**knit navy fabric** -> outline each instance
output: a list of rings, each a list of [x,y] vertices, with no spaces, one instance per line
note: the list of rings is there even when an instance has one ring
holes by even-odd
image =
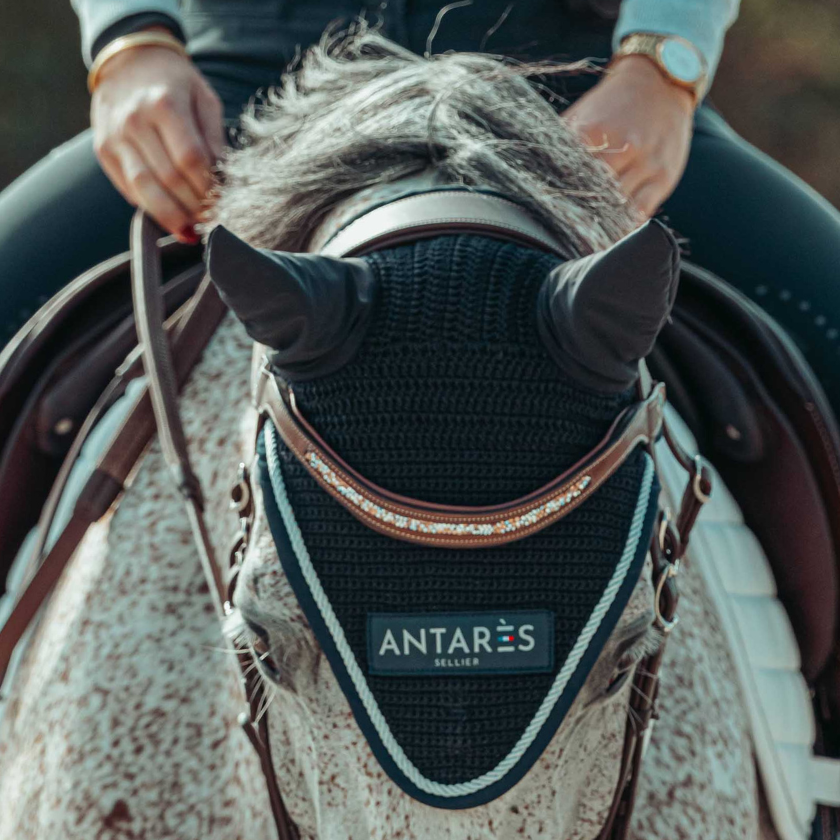
[[[633,394],[601,395],[577,387],[559,371],[539,341],[535,321],[537,289],[559,259],[526,247],[476,235],[449,235],[397,247],[366,256],[381,283],[378,309],[359,352],[346,367],[327,377],[294,385],[300,409],[332,448],[369,479],[394,492],[429,501],[470,506],[507,502],[539,488],[576,462],[599,442],[618,413],[633,400]],[[507,755],[533,717],[612,574],[625,546],[645,464],[639,451],[581,507],[554,525],[525,539],[499,547],[465,551],[408,544],[371,531],[327,495],[281,443],[282,471],[290,500],[314,566],[362,670],[367,672],[366,621],[368,613],[551,610],[555,615],[555,673],[436,676],[370,676],[366,679],[393,733],[413,764],[427,777],[446,784],[470,780],[492,769]]]

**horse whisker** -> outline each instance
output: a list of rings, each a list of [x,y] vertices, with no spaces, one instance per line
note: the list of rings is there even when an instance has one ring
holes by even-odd
[[[202,649],[209,652],[226,654],[235,656],[239,655],[243,651],[230,647],[222,648],[208,645],[204,645]]]
[[[255,722],[258,725],[261,719],[267,712],[275,698],[277,693],[275,688],[269,686],[268,688],[270,692],[264,695],[265,702],[262,710],[258,712]]]
[[[656,682],[660,681],[659,680],[659,675],[642,668],[640,666],[636,672],[650,678]]]
[[[643,721],[638,714],[632,707],[628,705],[627,709],[630,723],[633,727],[634,733],[638,734],[641,729]]]
[[[651,695],[646,694],[634,684],[631,683],[631,689],[644,699],[648,704],[653,704],[654,699]]]

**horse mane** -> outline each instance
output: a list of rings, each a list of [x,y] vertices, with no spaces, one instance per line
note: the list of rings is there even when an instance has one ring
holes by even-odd
[[[447,184],[489,187],[524,205],[567,248],[569,258],[602,249],[632,230],[639,221],[608,167],[596,158],[529,79],[537,76],[570,72],[576,65],[514,62],[502,57],[476,53],[448,53],[426,57],[416,55],[361,22],[347,32],[328,31],[287,70],[278,87],[267,89],[262,102],[252,98],[243,114],[236,148],[228,149],[220,162],[221,183],[207,229],[220,222],[255,246],[293,251],[306,251],[308,239],[332,207],[366,187],[407,177],[433,166]]]

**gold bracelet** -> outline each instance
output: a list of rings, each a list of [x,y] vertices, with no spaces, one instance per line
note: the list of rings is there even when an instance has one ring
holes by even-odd
[[[107,61],[124,50],[147,46],[157,46],[171,49],[186,57],[190,57],[184,44],[173,35],[158,31],[141,31],[116,38],[99,51],[90,68],[87,80],[88,90],[92,94],[97,86],[102,68]]]

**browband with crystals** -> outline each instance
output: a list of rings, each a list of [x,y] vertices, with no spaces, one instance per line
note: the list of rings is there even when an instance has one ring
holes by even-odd
[[[619,415],[602,441],[583,459],[548,484],[525,497],[499,505],[476,507],[441,505],[408,498],[390,492],[369,481],[348,465],[325,443],[300,413],[290,386],[281,386],[265,360],[257,372],[254,395],[259,414],[270,419],[286,445],[322,488],[366,526],[393,538],[420,544],[457,548],[488,547],[518,540],[543,529],[562,518],[582,503],[612,475],[639,444],[653,444],[662,427],[665,398],[664,384],[658,383],[647,398],[632,405]]]

